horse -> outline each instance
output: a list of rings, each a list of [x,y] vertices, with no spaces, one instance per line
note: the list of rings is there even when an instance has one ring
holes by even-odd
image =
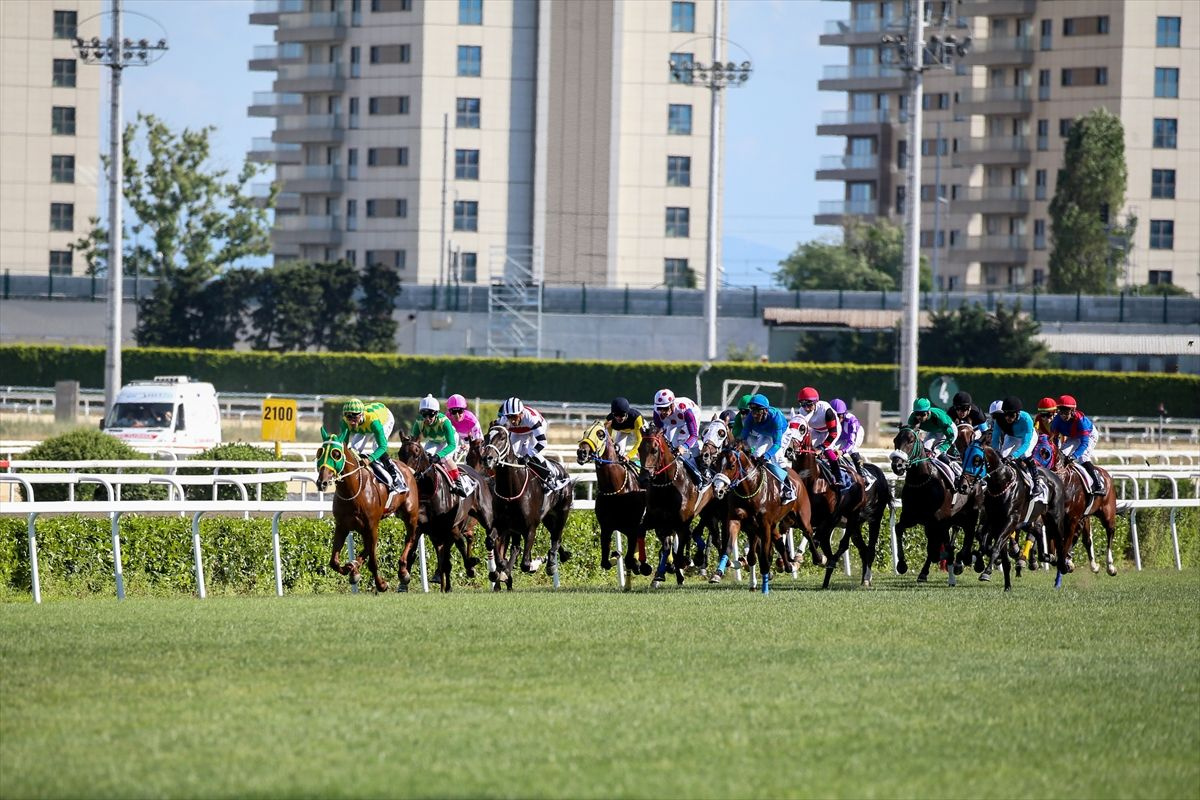
[[[980,573],[985,568],[983,544],[978,537],[978,529],[964,530],[963,544],[955,556],[955,572],[960,575],[966,563],[971,562]],[[954,445],[955,451],[961,456],[973,442],[981,439],[982,433],[969,422],[960,422],[955,424],[956,434]],[[974,487],[974,506],[981,511],[983,504],[980,487]],[[956,489],[961,492],[970,492],[960,480]],[[1023,564],[1019,560],[1017,570],[1019,577]],[[1034,541],[1032,532],[1029,536],[1029,541]]]
[[[420,497],[420,531],[428,535],[437,556],[436,576],[443,592],[451,591],[451,547],[458,547],[468,579],[475,577],[474,569],[479,563],[479,559],[471,555],[476,521],[490,531],[493,523],[492,497],[490,488],[479,473],[464,465],[459,469],[474,482],[474,487],[467,497],[461,498],[452,491],[450,478],[444,466],[432,457],[418,441],[401,434],[400,459],[413,469]],[[406,547],[404,564],[410,569],[416,552]]]
[[[482,471],[483,461],[483,439],[470,439],[467,445],[465,457],[461,462],[477,472]]]
[[[1020,529],[1030,529],[1040,523],[1048,527],[1056,543],[1061,543],[1063,512],[1063,484],[1058,475],[1037,467],[1046,486],[1046,497],[1035,496],[1013,462],[1003,459],[997,450],[978,442],[973,442],[964,453],[962,482],[966,485],[983,483],[984,523],[980,538],[989,559],[986,567],[980,575],[980,581],[988,581],[994,567],[998,561],[1003,571],[1005,592],[1011,591],[1010,560],[1010,547],[1016,547],[1012,540]],[[1061,584],[1062,564],[1056,584]]]
[[[624,558],[626,571],[631,575],[637,572],[648,576],[652,570],[645,556],[645,526],[646,492],[639,484],[635,465],[617,453],[611,437],[602,420],[591,424],[577,444],[576,461],[581,464],[595,463],[596,477],[595,515],[600,528],[601,567],[605,570],[612,569],[611,559],[619,555],[610,549],[614,530],[625,534],[628,542]]]
[[[572,554],[561,545],[563,531],[573,503],[574,482],[552,492],[545,491],[541,481],[522,457],[518,457],[513,453],[507,428],[497,425],[489,429],[483,451],[483,464],[485,469],[493,472],[492,483],[495,536],[490,536],[496,572],[488,574],[498,592],[501,582],[511,591],[512,585],[512,556],[518,548],[522,549],[521,570],[529,574],[537,568],[531,555],[538,524],[543,523],[551,536],[546,561],[546,572],[552,577],[557,574],[559,563],[568,561]]]
[[[1110,474],[1098,465],[1092,466],[1103,480],[1105,491],[1102,495],[1091,494],[1090,488],[1091,480],[1070,456],[1061,456],[1054,472],[1063,482],[1063,543],[1056,545],[1059,574],[1072,572],[1074,567],[1071,557],[1071,552],[1077,536],[1082,533],[1088,554],[1090,570],[1094,573],[1099,573],[1099,565],[1096,561],[1091,526],[1091,516],[1099,519],[1107,534],[1107,572],[1111,577],[1116,575],[1112,546],[1115,529],[1116,507],[1116,488]]]
[[[931,463],[936,458],[926,451],[920,438],[911,426],[902,425],[893,441],[894,451],[890,454],[891,468],[894,474],[906,477],[901,494],[901,514],[895,529],[897,544],[897,573],[906,575],[908,567],[904,551],[904,532],[918,525],[924,527],[927,539],[926,559],[916,581],[927,582],[931,565],[940,561],[948,561],[953,555],[953,527],[960,527],[971,538],[978,521],[978,495],[969,491],[956,492],[952,481]],[[948,568],[948,585],[956,585],[956,572],[962,572],[956,563]]]
[[[782,488],[760,459],[755,458],[740,444],[723,449],[718,460],[718,471],[714,479],[714,495],[718,498],[727,498],[731,508],[739,508],[745,512],[745,527],[750,534],[749,552],[747,563],[752,566],[756,560],[761,565],[761,594],[769,594],[773,551],[778,551],[781,568],[790,569],[793,556],[787,552],[781,532],[781,526],[788,522],[802,528],[811,536],[810,504],[805,485],[794,472],[789,471],[787,478],[796,490],[796,500],[786,504],[781,500]]]
[[[690,524],[713,498],[711,487],[700,488],[694,483],[682,461],[668,443],[662,431],[643,430],[643,437],[638,450],[641,463],[640,479],[647,488],[645,529],[655,529],[661,545],[659,564],[652,583],[655,588],[661,586],[667,570],[674,570],[678,585],[684,582],[684,569],[691,563],[688,555]]]
[[[402,463],[394,464],[409,488],[405,492],[393,494],[374,475],[363,456],[348,448],[334,436],[322,443],[317,453],[317,490],[323,492],[334,485],[333,510],[335,525],[329,567],[343,575],[349,575],[352,584],[358,584],[362,563],[366,562],[372,574],[377,592],[385,592],[390,587],[380,574],[378,563],[378,529],[380,521],[391,513],[401,519],[406,528],[405,545],[406,551],[415,540],[418,527],[419,496],[412,470]],[[351,556],[346,564],[340,563],[340,553],[351,531],[360,533],[361,543],[358,557]],[[407,570],[402,556],[400,567],[400,582],[407,584]]]
[[[692,538],[698,547],[696,562],[702,573],[707,564],[707,551],[712,547],[720,556],[716,566],[708,581],[714,584],[722,582],[728,565],[732,562],[748,569],[747,558],[738,553],[738,535],[746,518],[746,511],[739,507],[731,507],[727,499],[717,497],[714,492],[714,498],[700,511],[698,522],[692,532]],[[725,420],[718,417],[707,423],[702,433],[699,463],[710,473],[717,468],[718,458],[725,447],[733,445],[732,432]],[[708,537],[703,536],[702,531],[708,531]]]

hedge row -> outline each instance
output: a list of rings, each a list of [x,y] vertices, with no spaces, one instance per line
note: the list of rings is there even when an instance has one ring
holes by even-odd
[[[41,588],[46,598],[115,594],[109,524],[104,518],[52,517],[37,522]],[[195,590],[189,519],[128,515],[121,518],[123,574],[129,596],[192,594]],[[208,518],[200,522],[207,590],[213,594],[272,594],[275,590],[269,519]],[[327,569],[332,528],[331,520],[293,519],[281,523],[281,552],[285,592],[348,592],[347,580]],[[616,574],[599,569],[598,537],[591,512],[574,512],[569,520],[563,542],[575,554],[561,569],[565,585],[614,585]],[[0,601],[26,602],[30,597],[30,575],[25,521],[0,519]],[[1139,539],[1144,566],[1166,568],[1174,566],[1166,509],[1139,513]],[[403,527],[389,518],[382,526],[380,555],[385,579],[395,584]],[[1182,558],[1185,569],[1200,565],[1200,526],[1194,509],[1179,513]],[[1124,573],[1133,569],[1127,517],[1120,517],[1114,551]],[[918,569],[924,554],[924,537],[919,531],[906,539],[907,560]],[[466,581],[459,558],[455,554],[453,582],[457,587],[485,588],[486,574],[481,569],[474,580]],[[890,550],[885,531],[876,562],[876,568],[890,573]],[[543,571],[532,576],[517,575],[517,586],[545,585],[550,582]],[[805,567],[800,579],[811,585],[817,581],[821,571]],[[1075,551],[1077,569],[1086,570],[1086,555],[1080,543]],[[536,543],[543,553],[549,543],[543,530]],[[482,557],[481,536],[476,539],[475,554]],[[1104,557],[1100,538],[1096,554],[1102,564]],[[652,558],[658,551],[656,542],[648,543]],[[644,587],[646,579],[638,578],[637,586]],[[853,553],[855,577],[859,566]]]
[[[626,362],[412,356],[403,355],[210,351],[191,349],[133,348],[123,351],[123,374],[128,381],[166,374],[184,374],[214,383],[219,391],[232,391],[400,397],[419,397],[429,392],[442,399],[451,393],[496,399],[511,395],[540,400],[572,402],[605,402],[620,394],[646,407],[657,389],[671,386],[680,395],[692,396],[700,363],[648,361]],[[1015,393],[1032,406],[1040,396],[1073,393],[1092,416],[1154,416],[1161,402],[1172,417],[1200,417],[1200,375],[1119,373],[1057,370],[1011,370],[925,367],[919,370],[919,386],[926,387],[939,376],[950,376],[982,402]],[[882,400],[891,409],[897,390],[897,369],[890,365],[719,362],[702,374],[703,396],[710,403],[719,396],[724,379],[746,379],[782,382],[786,388],[767,392],[772,400],[789,406],[796,391],[807,384],[818,387],[824,397]],[[103,387],[103,348],[40,345],[0,345],[0,363],[27,385],[52,386],[56,380],[76,379],[85,387]]]

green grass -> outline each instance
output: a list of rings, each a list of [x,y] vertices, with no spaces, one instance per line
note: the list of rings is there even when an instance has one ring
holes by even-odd
[[[183,599],[78,600],[0,606],[0,797],[482,797],[1198,797],[1200,786],[1200,576],[1193,570],[1071,576],[1057,593],[1047,572],[1019,579],[1011,596],[966,574],[959,587],[916,586],[912,576],[878,576],[875,590],[816,591],[813,578],[779,580],[767,599],[734,584],[636,591],[519,589],[512,593],[341,595]]]

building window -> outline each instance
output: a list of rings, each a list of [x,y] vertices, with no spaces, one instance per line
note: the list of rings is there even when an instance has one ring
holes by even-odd
[[[1177,98],[1179,95],[1179,68],[1166,68],[1156,67],[1155,72],[1154,97],[1163,98]]]
[[[361,77],[361,49],[357,46],[350,47],[350,76],[353,78]]]
[[[482,25],[482,0],[459,0],[459,10],[458,21],[460,25]]]
[[[408,114],[410,110],[410,96],[396,96],[392,97],[369,97],[368,110],[369,115],[387,115]]]
[[[1165,17],[1161,16],[1157,18],[1157,27],[1156,46],[1176,48],[1180,47],[1181,17]]]
[[[477,253],[473,252],[463,252],[459,254],[459,281],[464,282],[473,283],[477,282]]]
[[[74,39],[77,35],[77,11],[54,10],[53,15],[53,20],[54,28],[53,37],[56,39]]]
[[[481,75],[481,47],[477,46],[461,45],[457,49],[457,76],[478,77]]]
[[[1037,149],[1040,151],[1048,150],[1049,124],[1049,120],[1039,119],[1037,122]]]
[[[381,266],[390,267],[397,270],[403,270],[406,265],[406,250],[366,250],[364,255],[367,266]]]
[[[411,11],[412,7],[412,0],[371,0],[371,13],[378,13]]]
[[[687,258],[665,258],[664,263],[664,285],[670,287],[690,288],[692,284],[692,277]]]
[[[691,185],[690,178],[690,172],[691,158],[686,156],[668,156],[667,161],[667,185],[685,187]]]
[[[348,148],[347,153],[347,179],[354,180],[358,178],[358,148]]]
[[[407,147],[368,148],[368,166],[374,167],[401,166],[408,166],[409,157]]]
[[[1047,69],[1041,69],[1038,75],[1038,100],[1049,100],[1051,91],[1051,71]]]
[[[371,64],[386,64],[411,63],[411,46],[407,44],[399,44],[395,45],[370,46],[369,57]]]
[[[1149,248],[1161,250],[1173,250],[1174,225],[1173,220],[1152,220],[1150,222],[1150,237]]]
[[[62,251],[58,250],[51,250],[49,253],[49,274],[57,276],[68,276],[72,274],[72,252],[69,250]]]
[[[677,1],[671,3],[671,32],[695,32],[695,6],[694,2],[683,2]]]
[[[1073,123],[1073,119],[1059,119],[1059,133],[1060,137],[1065,138],[1069,136]]]
[[[55,231],[73,231],[74,207],[74,203],[50,203],[50,230]]]
[[[476,129],[480,128],[480,98],[469,98],[459,97],[456,102],[456,128],[472,128]]]
[[[1040,50],[1047,51],[1052,49],[1053,29],[1053,20],[1047,19],[1042,19],[1040,25]]]
[[[671,83],[683,83],[690,84],[692,81],[692,66],[694,59],[694,53],[670,53]]]
[[[52,134],[59,135],[67,135],[71,136],[75,135],[76,123],[76,109],[72,107],[53,106],[52,109]]]
[[[670,104],[668,114],[668,133],[678,135],[691,135],[692,131],[692,106],[689,104]]]
[[[668,238],[688,238],[689,234],[690,213],[689,208],[683,207],[667,207],[666,212],[666,217],[665,236]]]
[[[53,59],[52,86],[57,87],[76,87],[76,59]]]
[[[1034,250],[1046,250],[1046,235],[1045,231],[1046,225],[1044,219],[1038,219],[1034,221]]]
[[[1048,191],[1048,171],[1045,169],[1038,169],[1035,173],[1035,200],[1046,200]]]
[[[478,201],[454,201],[454,220],[453,229],[457,231],[478,231]]]
[[[366,218],[407,218],[407,200],[403,198],[386,198],[384,199],[367,199],[366,204]]]
[[[1090,17],[1064,18],[1062,27],[1064,36],[1104,35],[1109,33],[1109,16],[1096,16]]]
[[[356,251],[352,249],[345,250],[344,259],[345,263],[352,267],[357,265]]]
[[[1176,196],[1175,186],[1176,180],[1176,171],[1173,169],[1152,169],[1152,176],[1151,197],[1161,199],[1174,199]]]
[[[1169,285],[1173,283],[1173,270],[1150,270],[1148,274],[1149,285]]]
[[[1173,118],[1155,118],[1153,125],[1153,147],[1161,149],[1176,149],[1177,145],[1177,119]]]
[[[479,150],[475,149],[457,149],[455,152],[455,179],[475,180],[479,180]]]
[[[75,182],[75,156],[71,155],[52,155],[51,174],[51,181],[54,183],[66,183],[70,184]]]
[[[357,199],[348,199],[346,202],[346,229],[349,231],[354,231],[358,229],[357,220]]]

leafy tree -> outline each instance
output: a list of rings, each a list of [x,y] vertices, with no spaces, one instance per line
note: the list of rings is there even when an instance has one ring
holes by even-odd
[[[315,265],[317,283],[321,293],[319,305],[312,315],[313,328],[312,345],[331,351],[352,351],[358,348],[354,321],[355,309],[351,302],[359,283],[359,275],[354,267],[343,260],[335,263]],[[389,352],[395,349],[389,345]]]
[[[256,295],[260,305],[250,314],[256,331],[251,339],[253,348],[261,350],[277,350],[281,352],[307,349],[312,342],[314,322],[320,311],[322,292],[316,269],[310,264],[298,262],[280,264],[262,272],[258,278]]]
[[[1103,108],[1097,108],[1074,121],[1067,140],[1062,169],[1058,171],[1056,189],[1049,207],[1051,219],[1052,247],[1049,262],[1049,284],[1052,292],[1110,293],[1115,290],[1122,256],[1114,252],[1114,242],[1129,242],[1132,231],[1123,229],[1115,221],[1124,204],[1127,179],[1123,128],[1120,118]]]
[[[931,329],[921,334],[919,342],[919,359],[922,364],[943,366],[1033,368],[1051,367],[1051,359],[1048,348],[1036,338],[1041,326],[1037,321],[1022,314],[1019,302],[1009,310],[1000,302],[992,314],[981,306],[964,304],[956,311],[943,310],[931,313]]]
[[[256,293],[260,270],[246,268],[227,269],[220,278],[208,281],[194,298],[202,324],[195,333],[195,346],[210,349],[233,349],[241,338],[247,323],[247,308]]]
[[[814,241],[801,244],[780,266],[774,277],[780,285],[792,290],[852,290],[881,291],[898,289],[902,284],[905,253],[903,229],[885,220],[878,220],[870,224],[855,220],[846,225],[841,243]],[[921,257],[921,289],[928,289],[932,284],[926,259]]]
[[[366,266],[361,277],[362,292],[359,301],[356,325],[356,340],[353,349],[368,352],[396,352],[395,338],[398,326],[393,316],[395,301],[401,290],[400,278],[394,270],[380,263]]]
[[[900,336],[896,330],[877,331],[824,331],[803,333],[797,341],[795,358],[799,361],[811,361],[830,363],[883,364],[897,362],[896,346]]]

